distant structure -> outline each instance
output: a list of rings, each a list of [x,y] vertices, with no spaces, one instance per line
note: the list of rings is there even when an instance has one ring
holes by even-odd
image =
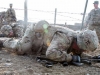
[[[65,24],[56,24],[55,25],[67,27],[71,29],[77,31],[75,30],[80,30],[82,25],[81,23],[76,23],[73,25],[67,25],[66,21]],[[18,20],[17,23],[21,25],[24,25],[24,21],[22,20]],[[35,24],[33,22],[29,22],[27,23],[28,25]],[[50,24],[50,25],[54,25],[55,24]],[[86,26],[82,27],[85,28],[85,27]]]
[[[81,23],[76,23],[73,25],[69,25],[61,24],[57,24],[55,25],[67,27],[71,29],[77,31],[75,30],[80,30],[82,25]],[[82,27],[85,28],[85,26]],[[53,25],[55,24],[50,24]]]
[[[81,30],[81,28],[82,24],[80,23],[76,23],[73,25],[67,25],[67,27],[76,31],[77,30]],[[82,27],[85,28],[85,26]]]

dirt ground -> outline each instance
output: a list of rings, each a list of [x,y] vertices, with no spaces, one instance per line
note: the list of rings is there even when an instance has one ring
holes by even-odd
[[[34,59],[35,57],[31,55],[32,56],[20,56],[13,53],[8,52],[7,50],[3,49],[4,50],[0,50],[0,75],[100,75],[100,63],[93,63],[91,66],[87,65],[86,64],[80,67],[71,65],[64,67],[60,64],[55,64],[53,67],[49,68],[44,67],[43,65],[39,63]],[[94,53],[90,53],[93,55],[97,55],[100,54],[100,50],[96,50]]]

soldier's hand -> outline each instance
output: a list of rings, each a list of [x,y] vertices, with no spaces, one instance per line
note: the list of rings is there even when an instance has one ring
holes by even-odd
[[[76,66],[82,66],[84,64],[82,63],[81,62],[80,56],[76,55],[73,55],[72,58],[72,62],[71,63]]]
[[[72,58],[72,62],[80,62],[80,56],[76,55],[73,55]]]

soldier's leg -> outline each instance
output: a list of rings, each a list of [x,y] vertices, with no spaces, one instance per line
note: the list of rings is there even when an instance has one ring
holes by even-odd
[[[96,26],[93,28],[95,28],[99,41],[100,44],[100,26]]]
[[[23,54],[27,53],[31,50],[32,44],[30,39],[26,37],[22,39],[9,39],[5,41],[4,40],[3,46],[6,48],[8,48],[6,49],[12,52],[16,52],[18,54]]]
[[[24,34],[23,27],[18,25],[15,25],[15,27],[13,27],[13,31],[15,35],[15,37],[20,37],[21,38]]]
[[[34,38],[33,35],[33,33],[30,29],[29,27],[24,34],[25,35],[21,38],[23,39],[9,39],[4,42],[4,47],[14,51],[18,53],[18,54],[22,54],[27,53],[31,50],[32,44],[32,38]]]
[[[70,62],[72,59],[72,57],[69,53],[68,55],[66,49],[68,45],[67,42],[70,42],[67,40],[67,36],[65,34],[61,33],[57,33],[53,38],[52,42],[51,42],[49,47],[48,48],[46,52],[46,57],[54,61],[65,61]],[[65,42],[66,42],[66,43],[65,44]]]
[[[54,61],[65,61],[70,62],[72,60],[72,56],[69,54],[68,54],[64,51],[59,50],[55,48],[49,47],[46,52],[46,57]]]
[[[89,27],[87,27],[91,30],[94,30],[95,29],[93,25],[89,25]]]
[[[90,25],[89,28],[91,30],[96,30],[96,31],[99,41],[100,44],[100,26],[96,26]]]

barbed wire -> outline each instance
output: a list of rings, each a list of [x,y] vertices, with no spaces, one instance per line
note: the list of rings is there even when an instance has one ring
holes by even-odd
[[[65,17],[68,17],[74,19],[81,21],[82,21],[82,20],[75,18],[68,16],[66,16],[58,14],[57,15]]]
[[[57,21],[82,21],[80,20],[66,20],[62,19],[64,20],[60,19],[57,19]],[[27,19],[32,21],[33,19],[33,21],[36,20],[42,20],[44,19],[34,18],[29,18]],[[45,19],[46,20],[55,20],[53,19],[47,19],[49,18]],[[16,15],[19,17],[24,18],[24,17]]]
[[[82,20],[68,16],[62,15],[58,13],[65,13],[74,14],[78,14],[80,13],[75,13],[63,12],[57,12],[58,14],[57,13],[58,16],[67,17],[72,19],[76,19],[74,20],[69,20],[72,21],[78,20],[76,21],[82,21]],[[44,12],[48,13],[48,12],[52,14],[55,14],[53,12],[55,11],[49,11],[39,10],[27,9],[33,11]],[[25,9],[13,8],[16,10],[23,10]],[[1,9],[7,9],[9,8],[1,7],[0,8]],[[81,14],[82,14],[82,13],[81,12]],[[49,18],[49,20],[50,20],[50,19]],[[60,21],[61,21],[61,20],[60,19]],[[68,20],[67,19],[67,21],[68,21]]]
[[[27,10],[39,12],[44,12],[53,13],[53,15],[55,11],[49,11],[39,10],[27,9]],[[83,13],[77,13],[65,12],[58,12],[56,13],[61,13],[74,14],[83,15]],[[13,8],[16,10],[23,10],[25,9]],[[1,7],[0,8],[1,9],[7,9],[9,8]]]
[[[57,15],[65,17],[70,17],[68,18],[75,19],[81,21],[80,19],[74,18],[69,16],[65,16],[58,13],[62,13],[75,14],[79,14],[84,15],[81,13],[76,13],[64,12],[57,12]],[[38,10],[28,9],[28,10],[40,12],[44,12],[54,14],[54,11],[50,11]],[[13,8],[16,10],[23,10],[25,9]],[[0,8],[1,9],[7,9],[9,8],[1,7]]]
[[[82,21],[82,20],[75,18],[69,16],[65,16],[60,14],[56,14],[59,16],[66,17],[73,19],[77,19],[76,20]],[[54,14],[53,12],[52,14]]]

